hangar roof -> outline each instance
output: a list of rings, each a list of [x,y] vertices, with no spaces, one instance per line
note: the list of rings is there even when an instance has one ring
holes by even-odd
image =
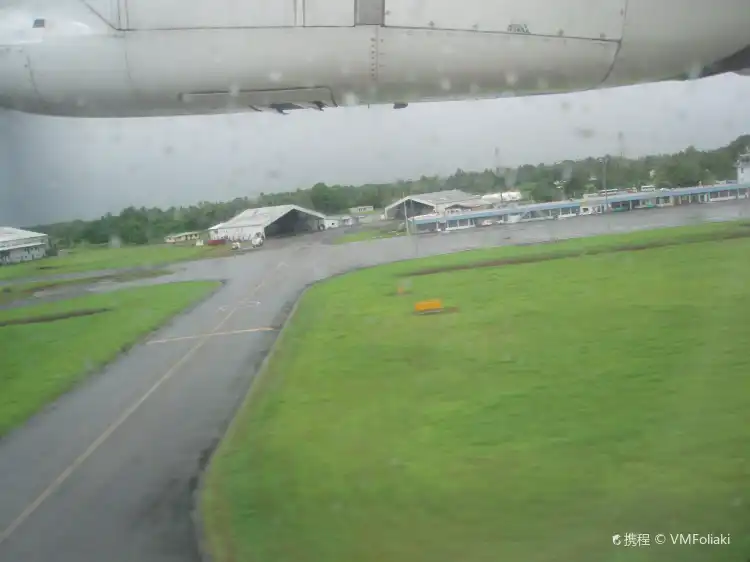
[[[326,219],[325,215],[313,210],[308,209],[295,205],[280,205],[282,206],[264,207],[247,209],[226,222],[218,224],[208,230],[223,228],[233,228],[247,226],[260,226],[265,228],[293,210],[316,217],[320,219]]]
[[[445,190],[447,191],[442,191],[419,194],[414,194],[411,198],[429,202],[433,204],[446,204],[455,203],[478,198],[478,196],[459,190]]]
[[[474,200],[481,201],[481,197],[459,190],[447,190],[443,191],[415,194],[409,195],[393,203],[385,208],[385,213],[408,200],[412,200],[429,206],[446,205],[458,203],[463,203]]]
[[[5,250],[36,246],[45,242],[32,242],[31,239],[44,237],[47,238],[47,234],[29,231],[12,227],[0,227],[0,249]]]

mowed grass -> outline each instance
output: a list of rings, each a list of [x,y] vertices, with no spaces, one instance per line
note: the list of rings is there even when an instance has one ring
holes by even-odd
[[[17,264],[0,267],[0,281],[30,277],[37,277],[90,271],[120,269],[164,265],[176,262],[225,256],[229,254],[228,248],[223,246],[185,246],[161,244],[157,245],[133,246],[117,248],[77,248],[63,255]]]
[[[395,227],[389,227],[387,228],[366,228],[353,232],[344,234],[334,240],[334,244],[344,244],[387,238],[397,237],[406,235],[406,232],[395,231]]]
[[[146,270],[137,270],[115,274],[92,277],[65,279],[50,281],[21,282],[0,286],[0,306],[31,298],[37,293],[43,291],[70,289],[81,286],[97,284],[103,282],[125,282],[168,275],[171,271],[162,269],[150,269]]]
[[[590,252],[616,251],[627,247],[651,245],[656,246],[688,244],[698,242],[750,236],[750,221],[746,220],[706,223],[691,226],[669,227],[597,236],[566,239],[530,245],[512,245],[492,247],[406,261],[399,262],[383,267],[381,271],[403,276],[433,268],[459,267],[465,265],[481,265],[503,259],[539,257],[555,255],[560,257],[581,255]]]
[[[750,552],[750,317],[750,239],[736,239],[413,277],[410,295],[396,297],[397,274],[420,269],[407,262],[356,272],[313,287],[304,297],[296,315],[215,456],[208,473],[202,506],[209,548],[216,562],[313,562],[680,561],[744,561]],[[669,533],[731,533],[730,546],[672,546]],[[414,301],[437,297],[460,311],[431,317],[410,314]],[[650,547],[614,547],[610,537],[631,532],[651,534]],[[470,253],[420,261],[433,265],[471,260]],[[474,253],[474,259],[525,250],[505,248]],[[590,245],[612,243],[609,238],[568,243]],[[696,231],[692,228],[663,231],[667,237]],[[655,534],[665,533],[670,544],[655,546]],[[658,233],[635,234],[652,240]]]
[[[203,298],[218,287],[220,283],[208,282],[187,282],[152,286],[81,297],[46,305],[0,311],[0,321],[68,313],[76,310],[107,308],[112,310],[98,314],[38,323],[0,326],[0,437],[35,413],[46,404],[70,389],[89,374],[100,368],[141,337],[158,327],[181,310]]]

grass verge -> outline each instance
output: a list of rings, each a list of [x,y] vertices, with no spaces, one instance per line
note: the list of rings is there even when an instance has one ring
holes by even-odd
[[[344,234],[333,241],[334,244],[344,244],[378,239],[398,237],[406,235],[406,233],[394,230],[392,226],[385,229],[378,229],[374,228],[370,229],[365,229],[350,233]]]
[[[113,248],[85,248],[75,249],[64,255],[28,262],[0,267],[0,280],[7,280],[91,271],[157,266],[178,262],[227,256],[232,251],[226,246],[176,246],[164,244]]]
[[[381,266],[379,271],[400,277],[405,277],[432,273],[436,269],[442,271],[487,265],[503,265],[492,263],[506,260],[531,261],[544,261],[552,256],[559,257],[571,257],[610,252],[629,247],[646,245],[656,247],[685,244],[706,241],[750,237],[750,220],[715,223],[706,223],[689,226],[669,227],[625,233],[576,238],[540,243],[498,246],[403,261]]]
[[[169,270],[159,269],[155,270],[132,271],[123,273],[77,279],[68,279],[53,281],[42,281],[10,284],[0,287],[0,305],[4,305],[33,297],[37,292],[69,288],[105,282],[112,282],[117,283],[157,277],[169,274]]]
[[[87,376],[109,362],[139,339],[191,304],[203,298],[221,284],[216,282],[186,282],[137,288],[76,298],[45,305],[0,311],[0,323],[8,323],[40,317],[49,321],[33,323],[13,324],[0,327],[0,341],[3,349],[0,355],[0,436],[22,422]],[[84,311],[99,311],[95,314],[81,315]]]
[[[734,239],[577,257],[498,268],[475,268],[414,278],[409,296],[393,297],[394,273],[415,271],[414,262],[359,271],[313,287],[302,300],[296,316],[208,469],[202,505],[208,545],[215,562],[382,562],[414,562],[524,560],[721,562],[746,558],[750,548],[750,502],[747,498],[750,400],[749,314],[750,239]],[[653,545],[655,533],[731,533],[731,545],[714,547]],[[413,301],[436,297],[461,308],[459,313],[422,317],[410,314]],[[422,260],[429,264],[479,261],[498,252],[547,252],[533,246]],[[612,534],[650,533],[653,546],[633,549],[612,546]],[[638,238],[685,237],[694,227],[625,236]],[[611,243],[613,237],[570,242],[592,247]]]

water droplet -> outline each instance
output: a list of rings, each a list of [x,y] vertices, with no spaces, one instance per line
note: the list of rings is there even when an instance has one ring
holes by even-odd
[[[562,100],[560,106],[561,104],[561,107],[562,111],[566,112],[570,110],[571,109],[571,105],[569,101],[567,100]]]
[[[471,83],[469,87],[469,91],[472,95],[476,95],[479,93],[480,89],[479,85],[475,83]]]
[[[693,62],[687,72],[689,80],[694,80],[699,79],[703,70],[703,65],[697,62]]]
[[[346,92],[343,97],[343,106],[355,106],[359,104],[359,100],[357,95],[352,92]]]
[[[512,72],[507,72],[505,75],[506,83],[511,86],[512,86],[516,85],[518,81],[518,77],[516,73]]]
[[[447,91],[451,90],[452,85],[451,82],[448,78],[442,78],[440,82],[440,86],[442,90]]]
[[[269,79],[273,82],[278,82],[282,79],[283,75],[280,71],[274,71],[269,74]]]
[[[229,93],[232,98],[239,96],[240,88],[238,84],[231,84],[229,89]]]

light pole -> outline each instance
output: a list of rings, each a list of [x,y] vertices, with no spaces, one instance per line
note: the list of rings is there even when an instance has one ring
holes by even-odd
[[[602,176],[602,184],[605,197],[605,212],[608,212],[609,208],[608,207],[608,203],[607,180],[607,170],[608,156],[606,156],[601,159],[603,165]]]
[[[407,204],[407,200],[405,194],[402,193],[403,197],[404,222],[404,223],[405,228],[407,236],[409,234],[408,219]]]

